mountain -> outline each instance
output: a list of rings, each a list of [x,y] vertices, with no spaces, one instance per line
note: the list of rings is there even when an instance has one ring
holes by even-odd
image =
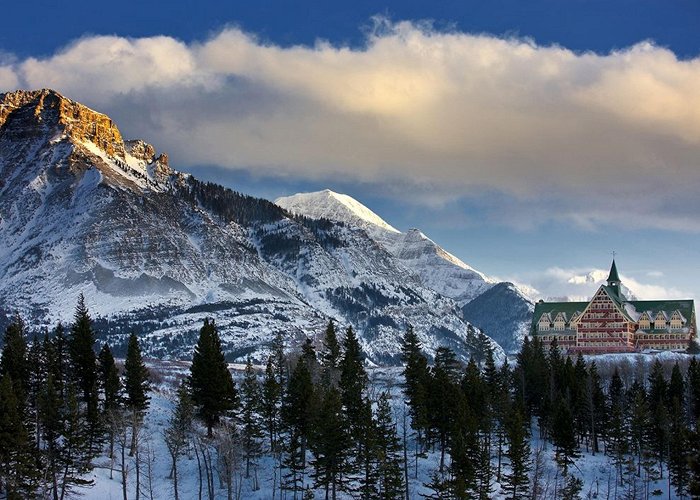
[[[507,352],[511,353],[519,351],[523,339],[530,327],[534,306],[533,302],[514,285],[508,282],[502,282],[495,285],[462,307],[464,317],[485,332]]]
[[[411,229],[405,233],[400,232],[361,203],[346,195],[327,190],[317,192],[296,194],[288,197],[278,198],[275,203],[290,212],[316,219],[325,218],[362,229],[375,241],[415,275],[423,285],[463,305],[493,286],[496,282],[468,265],[442,248],[417,229]]]
[[[189,357],[203,318],[208,315],[216,320],[229,359],[240,359],[250,352],[261,360],[273,337],[280,331],[291,344],[300,343],[307,335],[320,336],[329,318],[358,330],[365,353],[375,362],[396,362],[400,355],[400,340],[408,324],[414,325],[429,356],[441,344],[455,349],[463,358],[470,354],[465,342],[475,330],[462,316],[458,303],[423,284],[418,276],[407,276],[402,261],[356,226],[337,221],[297,216],[268,201],[240,194],[218,185],[204,182],[171,168],[167,156],[142,140],[125,141],[111,118],[50,90],[0,93],[0,303],[5,312],[18,310],[35,324],[51,328],[58,320],[70,321],[77,296],[83,292],[103,338],[115,343],[118,352],[131,328],[141,335],[148,354],[163,357]]]
[[[481,273],[448,252],[417,229],[411,229],[403,234],[361,203],[346,195],[325,190],[311,193],[301,193],[277,199],[275,203],[290,212],[317,219],[326,218],[362,229],[376,242],[399,261],[422,285],[456,301],[460,305],[464,319],[481,329],[497,342],[509,353],[518,350],[524,334],[530,324],[534,303],[525,293],[511,283],[498,281]]]

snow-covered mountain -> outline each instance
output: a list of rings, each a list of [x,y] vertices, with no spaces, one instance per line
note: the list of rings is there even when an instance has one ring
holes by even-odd
[[[115,124],[106,116],[50,90],[0,93],[0,307],[7,312],[17,310],[50,327],[58,320],[69,320],[78,294],[83,292],[100,329],[117,344],[132,327],[144,337],[149,353],[161,356],[189,356],[204,315],[215,318],[230,358],[264,351],[277,331],[294,343],[309,335],[320,335],[327,320],[334,317],[341,326],[352,325],[360,334],[365,352],[376,361],[398,360],[401,337],[408,323],[413,325],[429,354],[444,344],[467,356],[464,341],[473,327],[462,318],[458,303],[423,283],[419,276],[406,276],[404,262],[355,225],[296,216],[267,201],[246,196],[171,169],[167,156],[143,141],[124,141]],[[387,233],[402,234],[379,221],[374,224]]]
[[[415,274],[423,285],[463,305],[487,290],[497,282],[476,270],[445,250],[417,229],[411,229],[405,233],[400,232],[364,205],[349,196],[328,190],[318,192],[297,194],[287,197],[278,198],[275,203],[290,212],[316,219],[323,218],[344,223],[365,230],[370,237],[378,243],[404,266]]]
[[[518,350],[525,331],[529,328],[533,306],[532,300],[521,290],[512,284],[498,281],[483,274],[448,252],[417,229],[411,229],[404,233],[400,232],[363,204],[346,195],[326,190],[312,193],[301,193],[277,199],[275,203],[291,212],[317,219],[329,219],[362,229],[376,242],[399,261],[422,285],[456,301],[461,306],[464,318],[484,331],[509,352]]]

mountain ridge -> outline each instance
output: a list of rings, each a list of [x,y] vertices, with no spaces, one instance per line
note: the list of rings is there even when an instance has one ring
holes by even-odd
[[[476,330],[462,318],[458,304],[404,275],[402,264],[360,230],[338,223],[295,216],[268,201],[247,196],[212,183],[203,182],[170,168],[167,155],[156,156],[155,148],[142,141],[123,141],[116,125],[107,117],[49,90],[0,94],[3,119],[0,129],[0,171],[6,181],[0,187],[0,300],[9,309],[21,308],[49,328],[59,319],[69,319],[77,295],[83,292],[107,339],[118,348],[128,327],[142,335],[146,351],[152,356],[179,357],[189,353],[204,314],[216,319],[229,359],[240,359],[249,353],[261,360],[277,332],[282,333],[292,346],[301,343],[307,335],[318,338],[329,318],[358,330],[364,351],[374,362],[398,362],[402,335],[409,323],[414,326],[429,356],[441,345],[452,347],[463,358],[470,356],[466,341]]]

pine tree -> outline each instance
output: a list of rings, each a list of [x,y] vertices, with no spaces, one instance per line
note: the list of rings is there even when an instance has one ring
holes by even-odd
[[[62,413],[64,408],[63,403],[55,386],[54,381],[54,375],[49,373],[46,383],[40,395],[38,411],[41,426],[45,449],[48,478],[51,484],[49,490],[52,494],[53,500],[58,500],[59,496],[59,477],[60,459],[59,454],[61,446],[60,440],[63,430]]]
[[[17,500],[33,496],[33,477],[35,470],[32,458],[31,447],[27,431],[23,423],[20,405],[19,401],[14,391],[14,386],[10,373],[4,373],[0,379],[0,491],[4,491],[7,498]]]
[[[573,464],[573,460],[579,456],[579,452],[575,434],[573,415],[567,402],[561,397],[557,404],[552,423],[552,441],[556,449],[556,461],[562,469],[564,474],[567,474],[570,465]]]
[[[193,427],[194,410],[192,401],[187,384],[183,381],[179,386],[177,394],[178,399],[174,410],[170,418],[164,434],[165,442],[171,457],[171,461],[174,495],[175,500],[179,500],[178,481],[178,471],[177,467],[178,459],[184,452],[190,437]]]
[[[383,392],[379,398],[376,411],[376,438],[378,453],[378,460],[379,498],[386,499],[396,499],[403,498],[405,492],[404,487],[402,445],[396,433],[396,426],[392,414],[388,392]]]
[[[610,387],[608,392],[610,415],[607,434],[608,438],[607,447],[612,458],[612,461],[616,469],[617,482],[622,485],[623,475],[623,468],[629,448],[628,443],[628,429],[625,404],[624,397],[625,399],[623,384],[618,371],[616,367],[611,380]]]
[[[690,450],[690,439],[689,430],[686,424],[682,408],[680,402],[677,397],[674,397],[670,418],[669,446],[668,461],[669,474],[677,495],[681,498],[685,497],[688,493],[688,488],[690,481],[690,463],[691,459]]]
[[[327,386],[337,386],[339,379],[339,375],[338,371],[341,358],[341,349],[337,337],[335,326],[333,320],[330,320],[326,328],[323,343],[323,351],[321,355],[321,364],[323,371],[323,383]]]
[[[315,487],[322,487],[325,491],[325,498],[336,499],[338,493],[343,487],[342,480],[343,474],[347,472],[348,466],[348,453],[351,442],[348,432],[348,423],[344,415],[342,402],[340,395],[336,389],[332,387],[324,394],[316,423],[314,427],[313,447],[314,459],[312,463],[314,470],[313,474]]]
[[[97,366],[94,348],[95,344],[95,335],[83,295],[80,294],[74,315],[74,321],[68,343],[73,378],[76,382],[80,393],[81,408],[80,413],[85,422],[83,424],[88,432],[88,445],[91,450],[96,451],[100,423],[98,407]]]
[[[193,356],[190,372],[190,385],[192,389],[192,398],[198,410],[198,414],[207,427],[207,436],[211,438],[213,426],[228,412],[235,410],[239,403],[238,395],[221,349],[221,344],[215,324],[205,319]]]
[[[529,478],[528,474],[531,468],[530,449],[525,423],[519,409],[515,407],[507,421],[507,427],[506,432],[508,440],[508,447],[506,452],[506,456],[510,465],[510,471],[504,474],[504,493],[514,500],[521,498],[527,495],[529,487]]]
[[[149,377],[149,372],[142,358],[140,346],[136,335],[132,333],[129,338],[126,358],[125,363],[125,383],[126,403],[128,408],[133,412],[141,414],[148,409],[150,397],[147,395],[150,390]]]
[[[274,453],[277,448],[277,438],[281,405],[282,388],[277,379],[273,356],[269,356],[267,361],[265,373],[263,381],[261,411],[265,427],[269,440],[269,450]]]
[[[118,371],[110,348],[108,344],[104,344],[98,356],[99,366],[99,381],[103,395],[102,416],[104,421],[108,424],[121,406],[121,384]],[[114,433],[111,425],[107,425],[108,430],[109,448],[109,457],[114,458]]]
[[[363,355],[356,335],[352,327],[348,327],[343,343],[343,355],[340,364],[341,373],[339,386],[344,410],[348,420],[353,436],[357,437],[362,429],[362,409],[364,397],[368,382],[368,378],[363,363]]]
[[[242,427],[241,432],[241,438],[244,456],[246,463],[246,478],[250,477],[250,472],[251,466],[257,467],[257,460],[260,455],[262,450],[261,441],[264,435],[261,423],[261,393],[260,386],[253,368],[251,357],[248,357],[246,364],[244,376],[240,391],[241,399],[241,414],[240,418]]]
[[[411,427],[417,434],[417,442],[424,446],[429,425],[428,412],[428,389],[430,377],[427,360],[423,354],[421,344],[413,328],[409,325],[404,337],[402,347],[402,360],[404,364],[404,394],[411,418]]]
[[[313,426],[316,396],[307,363],[301,357],[297,362],[291,375],[285,395],[281,414],[283,423],[288,435],[287,454],[285,464],[290,471],[291,478],[288,482],[296,494],[302,486],[306,467],[306,453]]]
[[[19,405],[20,415],[24,416],[25,409],[24,405],[28,392],[30,369],[27,354],[27,345],[25,337],[25,325],[18,313],[6,330],[4,336],[2,353],[0,357],[0,376],[5,375],[9,375],[13,383],[13,392]]]

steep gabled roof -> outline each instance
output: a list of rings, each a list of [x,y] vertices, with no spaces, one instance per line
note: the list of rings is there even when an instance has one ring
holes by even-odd
[[[615,260],[613,259],[609,275],[607,279],[607,283],[614,282],[620,282],[620,280],[616,266]]]

